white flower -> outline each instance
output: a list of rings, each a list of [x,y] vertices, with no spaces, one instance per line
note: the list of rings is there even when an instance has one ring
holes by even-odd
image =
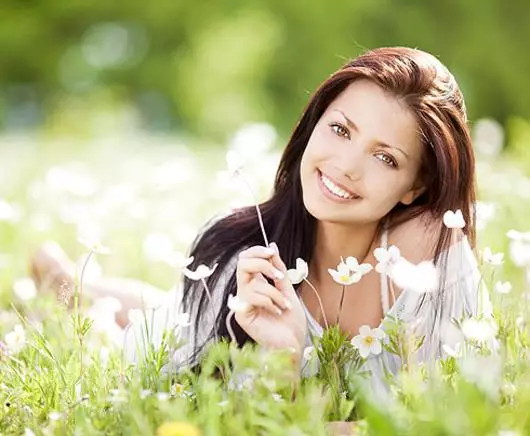
[[[355,336],[351,341],[352,345],[358,349],[361,357],[366,358],[371,354],[376,355],[380,354],[382,350],[381,340],[385,337],[385,333],[382,329],[378,328],[371,329],[368,325],[362,325],[359,330],[359,335]]]
[[[353,284],[358,277],[353,277],[349,268],[343,261],[338,265],[336,270],[328,269],[329,274],[333,277],[334,281],[342,285],[349,285]]]
[[[31,429],[27,428],[25,428],[24,432],[24,436],[35,436],[35,434]]]
[[[483,260],[487,263],[493,266],[500,266],[503,262],[504,253],[499,253],[493,254],[490,248],[486,247],[483,252]]]
[[[350,257],[347,257],[345,262],[348,267],[353,274],[354,275],[359,275],[358,282],[362,277],[362,276],[366,274],[372,270],[373,269],[372,265],[371,265],[367,263],[359,264],[357,259],[352,256],[348,256]]]
[[[106,255],[111,253],[110,249],[104,246],[98,241],[94,240],[90,240],[83,238],[79,238],[78,241],[80,243],[90,250],[90,251],[95,253],[100,254]]]
[[[170,266],[174,268],[187,268],[194,260],[194,256],[188,257],[178,251],[174,251],[166,257],[165,262]]]
[[[23,301],[27,301],[31,300],[35,298],[37,294],[37,290],[34,281],[30,278],[22,278],[14,281],[13,288],[14,293],[19,299]]]
[[[423,261],[416,265],[402,258],[391,267],[389,276],[396,285],[402,289],[408,289],[414,292],[421,293],[433,292],[438,286],[439,276],[438,271],[432,261]]]
[[[53,411],[48,414],[49,421],[57,421],[61,419],[62,419],[63,416],[62,413],[55,411]]]
[[[272,393],[272,397],[275,402],[279,403],[284,402],[284,400],[281,395],[276,393]]]
[[[378,262],[375,268],[376,272],[381,274],[388,273],[390,268],[401,258],[400,251],[395,245],[391,245],[388,249],[381,247],[374,249],[374,256]]]
[[[244,161],[241,155],[237,153],[237,152],[233,150],[229,150],[225,156],[228,172],[232,177],[236,177],[240,175],[244,168]]]
[[[511,283],[507,282],[497,282],[494,288],[497,293],[503,294],[507,294],[512,290],[512,286]]]
[[[517,241],[521,241],[530,243],[530,232],[520,232],[513,229],[510,229],[506,234],[506,235],[510,240]]]
[[[140,392],[139,397],[140,395],[140,399],[144,399],[151,395],[152,393],[153,392],[149,389],[142,389]]]
[[[158,392],[156,396],[159,401],[163,402],[167,401],[170,397],[170,394],[165,392]]]
[[[227,305],[231,311],[235,313],[248,311],[250,307],[248,303],[243,300],[238,296],[233,296],[235,295],[230,294],[228,298]]]
[[[494,338],[497,332],[498,328],[496,324],[493,319],[484,319],[468,318],[462,322],[461,328],[464,335],[468,340],[472,340],[483,343],[488,341]]]
[[[202,280],[211,276],[214,272],[218,265],[216,264],[210,269],[205,264],[199,265],[195,271],[192,271],[187,268],[183,268],[183,274],[191,280],[195,281]]]
[[[510,240],[510,257],[513,262],[516,266],[523,267],[530,266],[530,232],[525,233],[514,230],[509,230],[506,235]]]
[[[487,226],[488,222],[492,220],[495,216],[496,210],[496,205],[492,203],[487,203],[479,201],[476,204],[476,225],[478,230],[483,230]]]
[[[287,275],[291,283],[295,285],[300,283],[307,278],[308,274],[308,266],[306,262],[300,258],[296,258],[296,268],[287,270]]]
[[[7,349],[10,354],[17,354],[23,349],[26,342],[26,337],[25,332],[23,328],[19,323],[14,328],[14,330],[6,334],[4,340]]]
[[[312,357],[314,353],[314,346],[307,346],[309,347],[305,347],[303,351],[303,359],[306,361],[310,360]]]
[[[350,285],[359,282],[363,276],[367,273],[372,270],[372,266],[366,263],[360,265],[355,257],[351,256],[347,257],[346,261],[341,261],[338,266],[336,270],[328,269],[329,274],[333,277],[334,281],[342,285]]]
[[[454,212],[450,210],[446,211],[443,216],[443,221],[446,226],[451,229],[461,229],[465,226],[465,222],[462,213],[460,209],[459,209]]]

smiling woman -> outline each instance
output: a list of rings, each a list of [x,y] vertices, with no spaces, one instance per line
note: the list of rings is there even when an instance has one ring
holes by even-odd
[[[389,314],[414,327],[414,333],[426,337],[416,357],[421,361],[440,357],[442,346],[449,340],[442,335],[444,323],[488,310],[479,307],[478,286],[479,276],[472,248],[475,242],[475,166],[463,97],[453,76],[434,56],[419,50],[398,47],[372,50],[349,62],[323,82],[309,101],[284,151],[277,173],[271,198],[260,205],[264,233],[258,224],[255,207],[242,208],[206,226],[196,239],[190,253],[198,264],[217,266],[211,275],[197,282],[188,274],[183,283],[182,308],[190,314],[192,324],[185,333],[189,343],[175,357],[178,364],[196,364],[207,344],[219,337],[228,337],[233,330],[238,344],[254,341],[267,348],[288,348],[294,351],[295,362],[303,363],[303,349],[311,343],[311,335],[322,335],[322,320],[336,320],[343,332],[353,337],[375,328],[369,349],[375,351],[365,361],[366,369],[371,370],[374,389],[381,391],[386,373],[396,373],[404,362],[403,357],[393,355],[377,345]],[[307,278],[293,285],[288,278],[286,265],[293,267],[298,259],[306,260],[308,267]],[[460,210],[466,225],[461,229],[444,227],[442,217],[447,210]],[[127,350],[135,359],[137,326],[127,329]],[[436,269],[436,281],[429,278],[428,285],[410,282],[410,275],[417,274],[416,281]],[[343,278],[337,283],[328,271],[335,268],[339,259],[344,259],[337,269]],[[245,307],[229,317],[230,307]],[[276,242],[268,247],[263,246],[263,239]],[[161,315],[173,309],[161,306]],[[359,267],[369,263],[360,275]],[[480,301],[487,304],[486,295]]]

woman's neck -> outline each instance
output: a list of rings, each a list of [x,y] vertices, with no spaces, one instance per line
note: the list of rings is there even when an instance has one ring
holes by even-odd
[[[326,281],[329,276],[328,271],[329,267],[335,269],[340,261],[341,257],[345,259],[349,256],[355,256],[360,264],[367,256],[373,244],[378,228],[377,223],[354,227],[340,224],[325,222],[318,222],[316,234],[316,242],[309,271],[313,271],[312,279],[319,283]]]

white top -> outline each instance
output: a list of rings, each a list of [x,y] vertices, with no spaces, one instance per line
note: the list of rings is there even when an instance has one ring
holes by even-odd
[[[414,327],[415,335],[420,336],[425,335],[424,343],[414,358],[418,361],[427,361],[441,357],[443,343],[455,347],[455,336],[449,333],[452,319],[460,320],[464,316],[478,315],[478,313],[491,314],[491,306],[486,288],[482,286],[479,297],[480,275],[475,257],[466,237],[452,245],[447,252],[447,266],[443,291],[425,294],[421,294],[405,288],[398,297],[392,307],[388,308],[388,277],[381,273],[381,298],[385,316],[380,326],[384,330],[383,322],[390,315]],[[163,329],[176,327],[180,295],[174,293],[169,295],[167,303],[146,312],[147,321],[143,319],[135,320],[126,329],[124,344],[124,351],[127,358],[132,361],[136,361],[139,350],[144,350],[147,343],[160,344]],[[400,357],[383,350],[380,355],[367,357],[364,368],[372,372],[369,381],[375,395],[379,397],[386,392],[385,373],[395,374],[402,365]],[[212,292],[215,314],[219,312],[225,287],[237,264],[237,254],[228,264]],[[191,326],[178,329],[181,338],[190,343],[182,347],[173,355],[175,363],[181,362],[190,354],[193,340],[195,313],[190,314]],[[203,315],[203,322],[199,325],[198,336],[200,344],[206,340],[214,320],[211,308],[208,304]],[[311,335],[322,336],[323,330],[301,301],[307,316],[308,328],[307,347],[312,345]],[[311,375],[317,368],[312,368],[304,360],[301,373],[305,376]],[[383,232],[381,246],[387,248],[387,233]],[[148,324],[149,334],[146,334],[145,324]],[[438,304],[439,310],[437,316],[435,309]]]

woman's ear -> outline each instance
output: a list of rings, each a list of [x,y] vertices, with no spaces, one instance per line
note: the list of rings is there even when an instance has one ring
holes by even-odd
[[[406,205],[409,205],[413,203],[416,199],[417,198],[426,191],[426,187],[425,186],[421,184],[422,185],[417,185],[412,187],[401,199],[400,202]]]

